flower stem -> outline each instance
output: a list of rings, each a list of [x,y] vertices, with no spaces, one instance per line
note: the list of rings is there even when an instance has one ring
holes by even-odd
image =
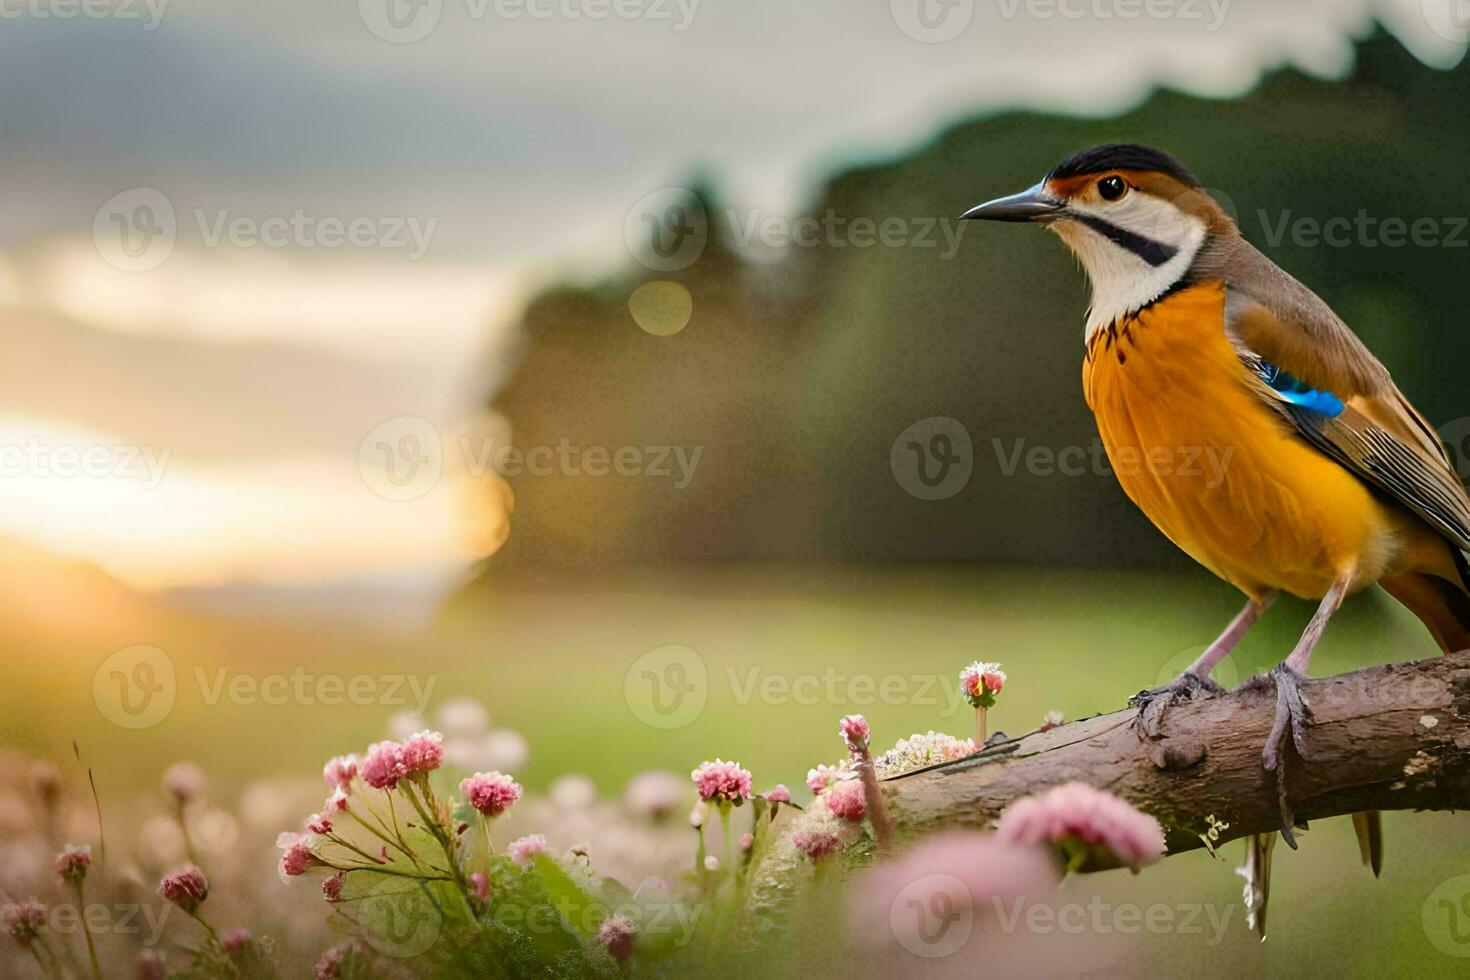
[[[214,927],[209,923],[199,914],[197,910],[192,911],[188,911],[188,914],[198,922],[207,932],[213,945],[218,946],[220,945],[218,934]]]
[[[394,839],[384,831],[372,825],[349,806],[346,811],[359,825],[389,845],[402,853],[417,866],[420,866],[417,857],[401,842]]]
[[[975,714],[976,736],[975,743],[977,752],[984,748],[987,736],[987,722],[986,715],[987,709],[982,705],[975,706]]]
[[[88,954],[93,977],[97,980],[102,980],[102,974],[92,935],[92,930],[85,920],[86,905],[84,897],[84,887],[81,880],[76,880],[75,885],[78,907],[82,914],[82,929]]]
[[[405,795],[423,820],[426,828],[434,837],[446,857],[449,869],[458,888],[470,921],[479,927],[471,899],[473,892],[456,858],[454,843],[448,837],[443,827],[435,820],[431,818],[414,793],[412,784],[400,783]],[[424,786],[426,797],[429,790]]]
[[[186,855],[190,863],[199,866],[199,862],[190,836],[186,816],[185,801],[181,798],[176,799],[176,816],[184,842]]]
[[[718,805],[721,823],[724,855],[724,867],[732,874],[736,866],[735,866],[732,853],[730,819],[731,804],[722,800]]]

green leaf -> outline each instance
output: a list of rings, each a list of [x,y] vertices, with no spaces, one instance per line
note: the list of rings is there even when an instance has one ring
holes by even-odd
[[[588,938],[594,938],[599,927],[608,914],[607,906],[584,891],[554,859],[544,854],[537,854],[534,858],[534,865],[546,893],[553,907],[557,909],[571,929]]]

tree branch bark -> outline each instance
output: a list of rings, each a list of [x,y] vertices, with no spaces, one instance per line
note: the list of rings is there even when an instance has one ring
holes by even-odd
[[[1021,736],[966,759],[888,779],[881,784],[900,837],[944,825],[986,828],[1012,800],[1075,779],[1110,791],[1158,818],[1164,827],[1170,855],[1201,847],[1212,818],[1227,825],[1213,844],[1281,829],[1276,775],[1262,769],[1261,754],[1275,714],[1275,694],[1269,680],[1253,679],[1231,693],[1170,708],[1157,738],[1141,737],[1132,724],[1136,711],[1128,709]],[[1426,661],[1389,665],[1305,682],[1301,687],[1313,715],[1305,737],[1310,760],[1303,761],[1291,747],[1284,750],[1285,784],[1298,823],[1367,810],[1470,808],[1470,650]],[[761,868],[752,893],[754,911],[779,911],[793,894],[794,875],[811,874],[789,839],[807,817],[791,821]]]

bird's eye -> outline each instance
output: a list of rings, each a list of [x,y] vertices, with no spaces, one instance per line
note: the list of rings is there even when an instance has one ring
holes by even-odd
[[[1113,175],[1102,179],[1098,185],[1099,192],[1106,201],[1114,201],[1123,196],[1127,189],[1126,183],[1119,176]]]

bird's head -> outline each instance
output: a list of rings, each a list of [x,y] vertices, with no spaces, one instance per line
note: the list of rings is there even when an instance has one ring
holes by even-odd
[[[1038,183],[1025,191],[978,205],[961,216],[966,219],[1038,222],[1055,230],[1083,264],[1094,290],[1089,327],[1140,309],[1183,279],[1209,237],[1236,234],[1234,222],[1201,186],[1192,173],[1168,153],[1136,144],[1108,144],[1081,151],[1058,164]]]

